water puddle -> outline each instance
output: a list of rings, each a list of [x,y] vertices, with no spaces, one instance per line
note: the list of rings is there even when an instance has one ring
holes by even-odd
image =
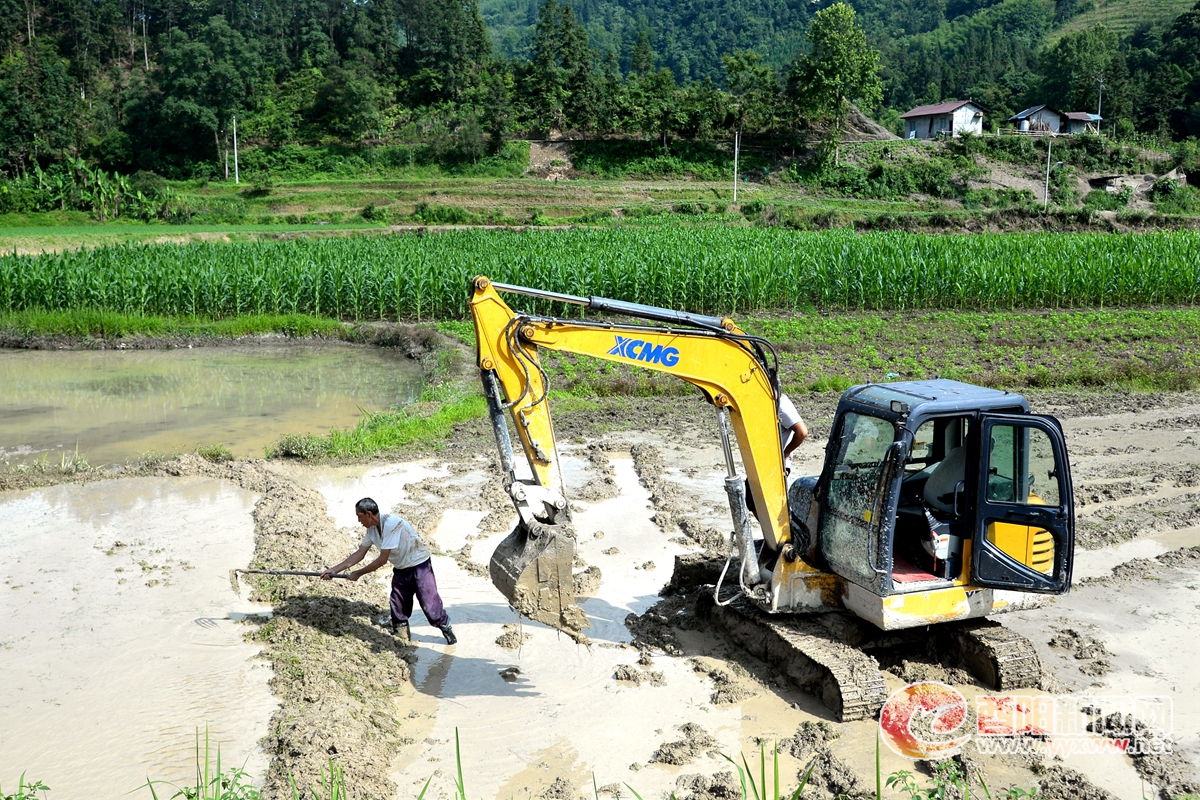
[[[419,368],[412,360],[394,351],[334,344],[284,344],[166,350],[49,351],[5,351],[0,354],[0,461],[23,462],[46,456],[53,461],[77,451],[95,465],[124,460],[151,451],[167,453],[221,443],[240,456],[262,456],[263,448],[286,433],[321,433],[335,427],[351,427],[366,411],[379,411],[415,400],[422,386]]]
[[[234,621],[257,608],[231,591],[227,571],[246,564],[253,552],[253,494],[217,480],[141,478],[10,493],[0,505],[0,655],[5,690],[0,694],[0,779],[9,787],[23,771],[51,787],[55,797],[121,796],[151,779],[194,784],[195,733],[206,729],[221,749],[223,765],[243,766],[261,780],[268,762],[258,743],[277,704],[268,687],[270,666],[254,658],[259,648],[244,641],[245,626]]]

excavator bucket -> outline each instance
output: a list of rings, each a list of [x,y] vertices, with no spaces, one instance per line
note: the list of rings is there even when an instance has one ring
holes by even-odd
[[[520,614],[560,630],[580,642],[588,641],[583,630],[591,626],[587,617],[575,602],[574,580],[572,571],[575,551],[575,538],[570,526],[536,523],[528,525],[520,519],[515,529],[497,547],[490,562],[490,576],[493,583]]]

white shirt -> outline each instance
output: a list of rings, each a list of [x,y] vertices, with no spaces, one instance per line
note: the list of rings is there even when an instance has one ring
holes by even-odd
[[[792,427],[803,420],[789,397],[781,393],[779,399],[778,407],[779,413],[778,421],[780,426],[781,448],[785,450],[787,446],[795,435]],[[784,460],[785,469],[791,467],[791,458],[789,454]]]
[[[416,531],[406,520],[394,515],[385,514],[380,517],[380,526],[372,526],[368,528],[360,546],[365,547],[373,546],[380,550],[390,550],[388,561],[396,569],[403,569],[412,567],[422,563],[431,557],[431,553],[421,541]],[[383,528],[382,537],[379,528]]]

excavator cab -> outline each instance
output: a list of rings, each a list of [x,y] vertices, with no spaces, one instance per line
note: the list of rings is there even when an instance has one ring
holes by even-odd
[[[1061,425],[1052,417],[1032,414],[1022,396],[948,380],[863,385],[847,391],[841,400],[821,476],[796,480],[788,495],[793,527],[817,531],[808,543],[808,559],[823,564],[845,581],[841,602],[883,629],[911,627],[936,621],[983,616],[1015,604],[1009,593],[1062,594],[1070,588],[1074,522],[1069,464]],[[800,604],[786,596],[780,603]]]

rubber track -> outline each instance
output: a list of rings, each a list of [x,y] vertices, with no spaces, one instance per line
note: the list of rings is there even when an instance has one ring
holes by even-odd
[[[726,607],[712,605],[709,613],[733,638],[750,652],[786,674],[802,690],[819,698],[842,723],[875,717],[889,694],[876,659],[855,648],[835,640],[829,630],[818,624],[797,619],[772,616],[761,611],[743,597]]]
[[[1040,660],[1034,645],[1026,638],[994,621],[986,620],[959,625],[947,625],[944,633],[953,652],[971,673],[993,689],[1001,691],[1020,688],[1037,688],[1042,680]]]

